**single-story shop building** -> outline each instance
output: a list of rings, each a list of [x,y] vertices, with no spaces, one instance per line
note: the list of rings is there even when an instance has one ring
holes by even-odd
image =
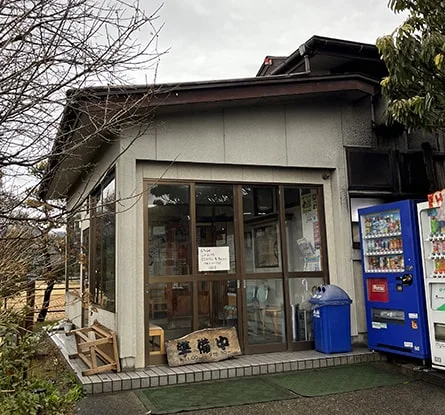
[[[166,362],[163,350],[154,344],[150,327],[160,329],[166,342],[205,327],[236,327],[243,354],[313,348],[312,319],[308,300],[315,287],[329,283],[342,287],[352,299],[351,322],[353,343],[367,341],[356,212],[358,207],[395,199],[424,196],[426,179],[420,143],[428,141],[429,137],[412,138],[383,126],[379,82],[386,70],[374,45],[313,36],[288,57],[267,56],[256,77],[241,79],[148,86],[88,88],[69,92],[59,134],[55,142],[42,192],[45,199],[66,199],[69,212],[67,247],[67,314],[77,327],[86,327],[96,321],[117,332],[120,360],[124,370]],[[429,140],[435,151],[444,150],[442,135]]]

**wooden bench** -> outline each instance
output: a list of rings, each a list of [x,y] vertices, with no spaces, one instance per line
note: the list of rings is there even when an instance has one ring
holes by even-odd
[[[69,359],[79,358],[87,365],[89,369],[82,371],[82,375],[86,376],[109,371],[113,371],[120,372],[120,367],[116,336],[115,332],[108,329],[95,321],[92,326],[73,330],[66,333],[67,336],[74,335],[76,341],[77,353],[69,355]]]

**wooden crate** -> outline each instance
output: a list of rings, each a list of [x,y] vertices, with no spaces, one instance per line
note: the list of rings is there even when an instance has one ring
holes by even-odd
[[[109,371],[120,372],[120,367],[116,336],[115,332],[108,329],[95,321],[92,326],[68,331],[67,336],[74,335],[76,341],[77,353],[68,356],[71,358],[79,358],[87,365],[89,369],[82,371],[82,375],[86,376]]]

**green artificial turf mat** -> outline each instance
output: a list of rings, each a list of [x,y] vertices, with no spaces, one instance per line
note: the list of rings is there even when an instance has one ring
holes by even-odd
[[[296,397],[294,393],[276,384],[270,383],[263,377],[251,377],[247,378],[242,378],[222,380],[202,383],[186,384],[146,389],[141,390],[137,394],[147,409],[151,410],[153,414],[162,414],[201,409],[239,405],[288,399]]]
[[[347,365],[300,371],[294,371],[270,375],[227,379],[209,382],[185,384],[144,389],[136,393],[147,409],[151,410],[153,414],[163,414],[210,408],[223,407],[296,398],[304,396],[309,397],[348,392],[370,388],[399,384],[408,382],[408,378],[393,369],[390,365],[383,362]]]
[[[347,365],[313,370],[300,371],[296,372],[279,374],[268,377],[271,382],[296,393],[296,394],[309,397],[348,392],[376,387],[392,385],[403,383],[408,381],[407,377],[391,369],[388,364],[375,362],[375,363]]]

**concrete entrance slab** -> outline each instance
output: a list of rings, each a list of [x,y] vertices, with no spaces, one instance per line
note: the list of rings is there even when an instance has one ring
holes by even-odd
[[[144,388],[188,383],[247,376],[263,375],[275,373],[310,369],[376,361],[387,361],[386,356],[376,352],[372,352],[363,347],[353,348],[352,352],[344,353],[324,354],[313,350],[245,355],[219,362],[198,364],[179,367],[170,367],[166,365],[149,367],[142,369],[117,373],[107,373],[89,376],[82,376],[82,372],[86,367],[80,359],[68,359],[69,355],[75,353],[75,343],[72,337],[68,337],[63,333],[53,333],[49,336],[60,350],[69,365],[81,383],[86,394],[97,394],[113,392],[129,391]]]

